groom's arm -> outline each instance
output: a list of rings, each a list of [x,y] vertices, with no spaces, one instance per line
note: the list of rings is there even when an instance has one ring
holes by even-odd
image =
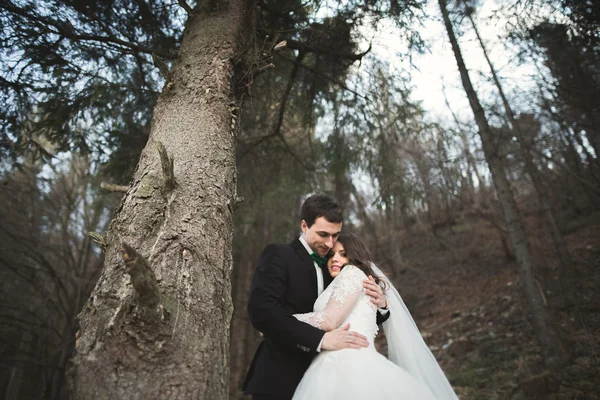
[[[376,316],[376,323],[379,325],[386,321],[390,318],[390,311],[388,310],[384,310],[382,311],[378,309]]]
[[[366,294],[370,296],[372,303],[378,307],[376,317],[376,323],[379,325],[386,321],[390,316],[390,312],[387,306],[387,300],[383,292],[381,287],[377,284],[372,276],[367,277],[369,278],[363,281],[363,287],[365,288]]]
[[[248,311],[250,320],[253,326],[267,337],[277,342],[309,352],[316,352],[325,332],[312,326],[297,320],[289,311],[284,309],[283,305],[287,288],[288,270],[282,258],[277,245],[269,245],[264,250],[259,260],[253,279],[248,304]]]

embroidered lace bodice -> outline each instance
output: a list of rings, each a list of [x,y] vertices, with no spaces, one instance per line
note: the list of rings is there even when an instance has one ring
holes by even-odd
[[[363,289],[363,280],[368,278],[364,272],[355,266],[347,265],[340,272],[333,281],[316,300],[314,306],[314,312],[293,315],[299,320],[326,331],[332,330],[350,323],[350,329],[367,337],[371,347],[378,330],[376,319],[377,309]]]

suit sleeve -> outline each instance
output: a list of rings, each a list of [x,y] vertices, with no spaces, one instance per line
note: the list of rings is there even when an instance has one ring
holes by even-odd
[[[379,325],[383,323],[389,319],[391,315],[391,311],[386,312],[388,313],[382,314],[378,309],[376,316],[376,323]]]
[[[248,304],[249,317],[253,327],[261,332],[268,338],[281,344],[294,347],[306,352],[316,352],[325,332],[310,325],[297,320],[290,311],[285,309],[283,305],[287,288],[288,270],[276,245],[269,245],[264,250],[259,260],[253,279]]]

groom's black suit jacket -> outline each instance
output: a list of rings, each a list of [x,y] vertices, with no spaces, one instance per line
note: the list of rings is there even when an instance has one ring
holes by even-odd
[[[312,259],[298,238],[289,244],[271,244],[264,249],[259,259],[252,282],[248,304],[249,317],[253,326],[265,336],[257,350],[246,377],[243,387],[244,393],[266,395],[278,397],[291,398],[297,386],[315,354],[325,332],[297,320],[292,314],[312,312],[314,303],[317,298],[317,275]],[[325,287],[332,281],[325,268],[323,274]],[[389,314],[385,318],[378,314],[378,323],[383,322]]]

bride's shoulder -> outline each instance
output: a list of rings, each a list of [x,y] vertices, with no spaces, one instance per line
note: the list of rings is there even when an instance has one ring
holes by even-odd
[[[358,267],[354,265],[349,264],[349,265],[344,266],[342,270],[338,276],[356,277],[362,279],[366,278],[366,274]]]

